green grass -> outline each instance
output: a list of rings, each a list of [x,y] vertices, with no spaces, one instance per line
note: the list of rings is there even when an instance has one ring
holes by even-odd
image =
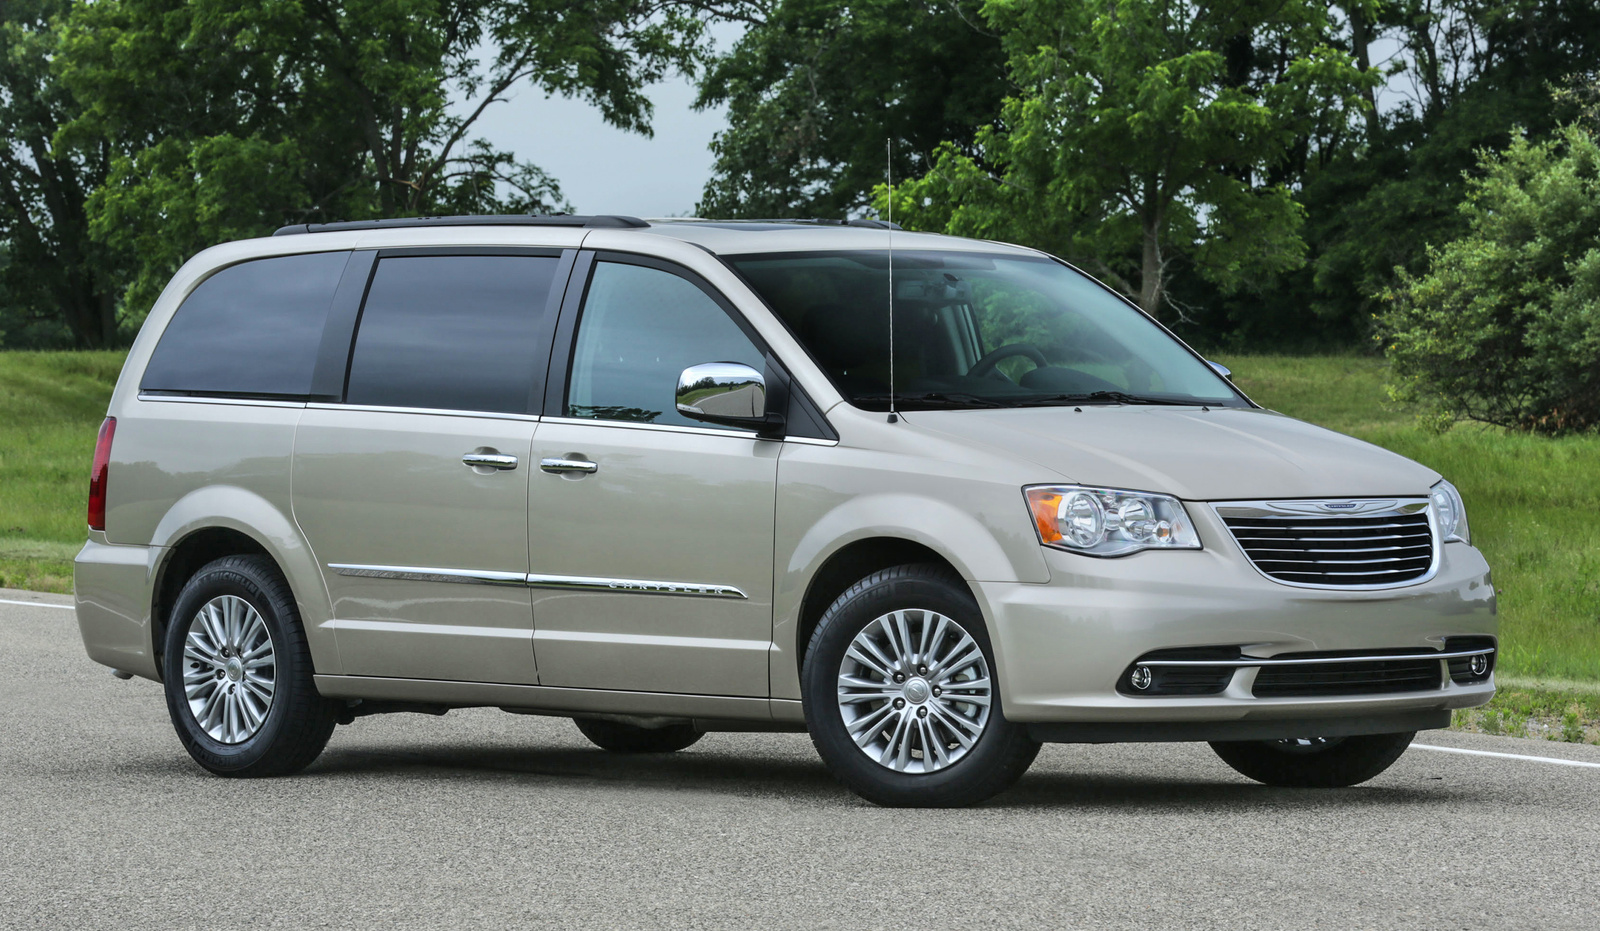
[[[1515,677],[1498,676],[1495,699],[1486,707],[1456,712],[1453,728],[1483,733],[1580,743],[1600,743],[1600,685],[1590,682],[1565,682],[1526,680]]]
[[[71,592],[72,560],[84,539],[88,479],[96,435],[125,355],[121,352],[0,352],[0,586],[59,592]]]

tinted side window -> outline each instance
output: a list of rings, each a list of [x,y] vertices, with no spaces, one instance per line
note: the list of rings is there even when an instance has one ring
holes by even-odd
[[[541,345],[542,322],[556,265],[556,257],[513,256],[412,256],[380,259],[360,317],[351,360],[346,400],[353,404],[519,413],[528,411],[534,379],[548,363],[548,345]]]
[[[243,395],[308,396],[327,313],[349,253],[336,252],[257,259],[223,269],[200,284],[177,310],[153,352],[142,379],[141,390]]]
[[[696,285],[677,275],[647,267],[603,262],[596,264],[578,324],[566,413],[571,417],[712,427],[676,413],[675,392],[680,372],[695,364],[724,361],[741,362],[761,372],[765,357],[723,309]]]

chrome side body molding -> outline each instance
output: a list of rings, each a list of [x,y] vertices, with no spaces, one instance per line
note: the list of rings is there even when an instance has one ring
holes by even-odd
[[[529,574],[526,581],[529,586],[535,588],[592,591],[607,591],[723,598],[747,599],[746,593],[736,587],[709,583],[679,582],[533,574]]]
[[[518,573],[453,569],[342,564],[329,564],[328,568],[343,576],[429,582],[520,586],[525,584],[525,575]]]
[[[580,591],[595,591],[719,598],[746,599],[747,595],[739,588],[722,584],[514,573],[474,570],[340,564],[329,564],[328,568],[344,576],[429,582],[523,586],[534,588]]]

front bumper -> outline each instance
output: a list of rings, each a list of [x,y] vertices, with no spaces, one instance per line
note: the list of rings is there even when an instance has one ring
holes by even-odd
[[[1253,739],[1257,732],[1276,737],[1275,730],[1321,726],[1327,735],[1410,729],[1447,724],[1449,710],[1487,704],[1494,692],[1493,678],[1469,685],[1456,684],[1441,667],[1441,687],[1424,691],[1338,696],[1260,698],[1253,694],[1254,671],[1240,672],[1220,695],[1140,696],[1118,693],[1117,681],[1135,660],[1151,651],[1237,645],[1248,658],[1316,652],[1443,649],[1446,637],[1494,637],[1497,630],[1495,599],[1487,565],[1478,551],[1463,543],[1444,544],[1437,573],[1424,583],[1379,591],[1308,589],[1278,584],[1259,574],[1230,542],[1212,545],[1219,535],[1206,533],[1207,548],[1199,551],[1149,551],[1118,559],[1098,559],[1046,549],[1052,580],[1045,584],[973,582],[993,638],[1005,717],[1023,723],[1075,725],[1067,728],[1034,728],[1043,739],[1231,739]]]

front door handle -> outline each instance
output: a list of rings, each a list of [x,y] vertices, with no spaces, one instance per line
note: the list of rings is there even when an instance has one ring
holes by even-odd
[[[462,462],[466,465],[473,468],[485,468],[504,471],[517,469],[519,461],[516,456],[493,453],[471,452],[462,456]]]
[[[541,460],[540,466],[543,471],[554,474],[573,473],[595,473],[598,468],[597,464],[591,461],[579,459],[559,458],[545,458]]]

